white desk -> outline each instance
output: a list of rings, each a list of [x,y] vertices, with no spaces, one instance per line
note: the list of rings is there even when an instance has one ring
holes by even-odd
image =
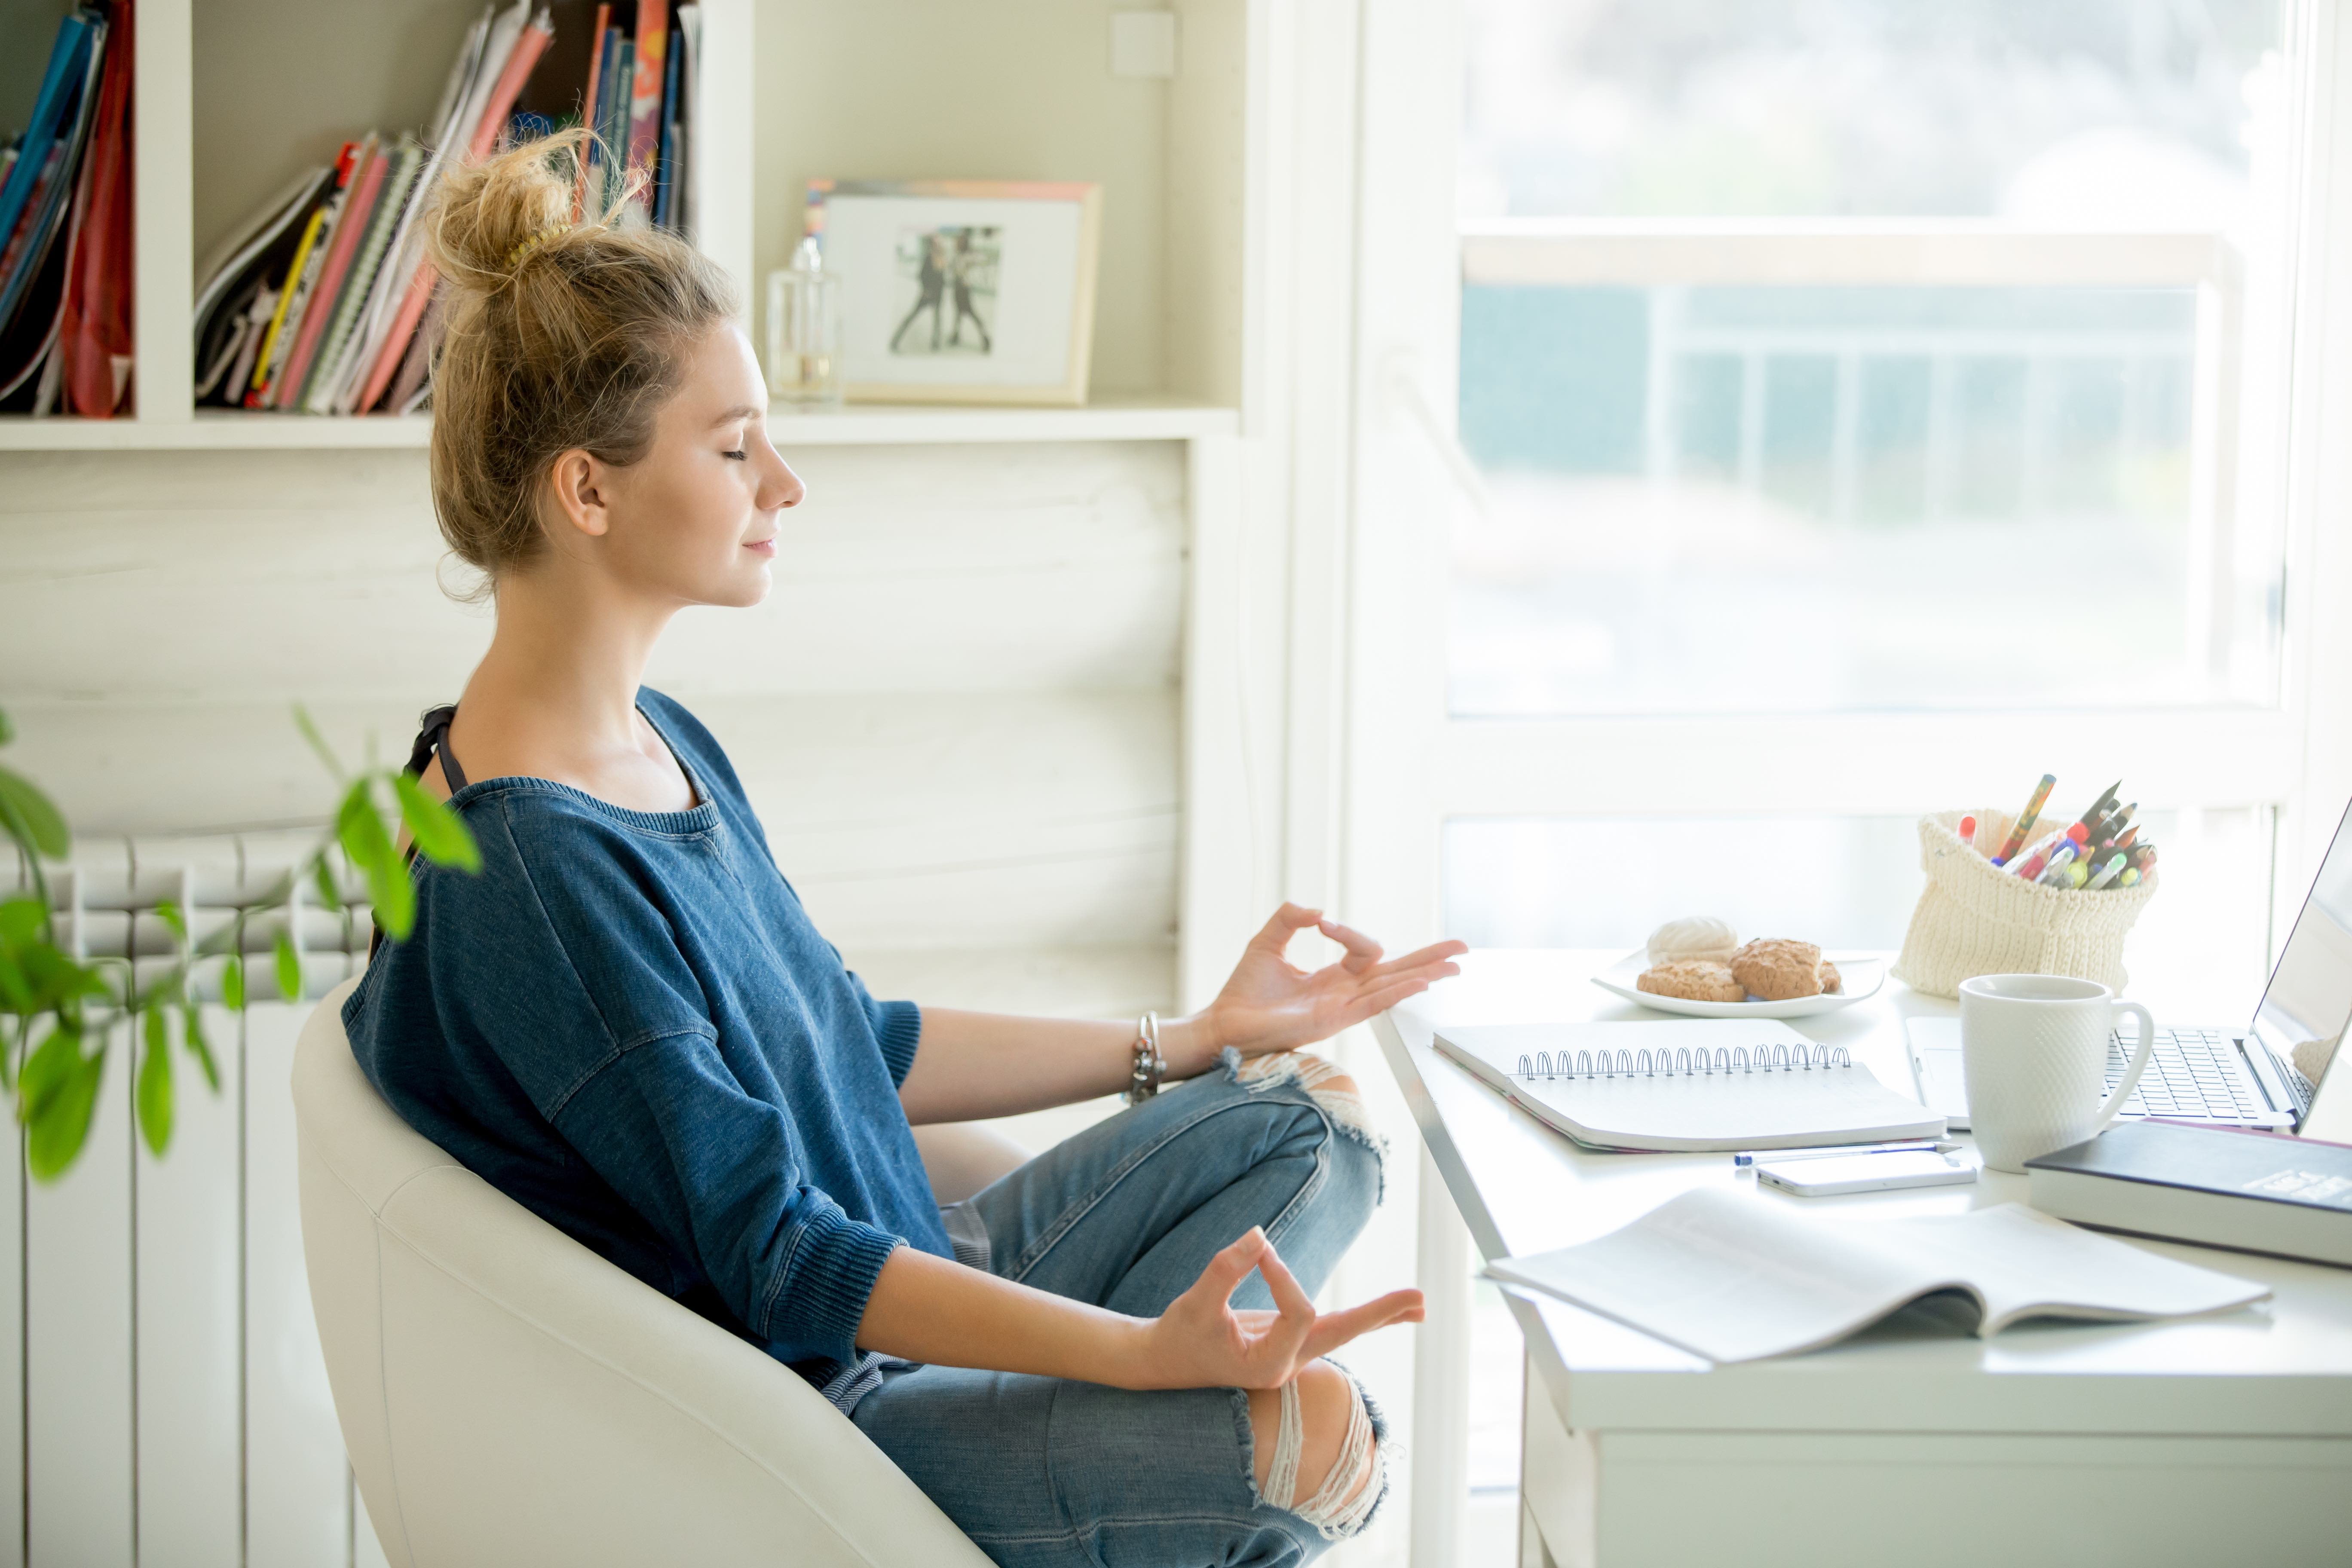
[[[2221,1318],[2159,1325],[2028,1324],[1985,1341],[1918,1318],[1897,1321],[1838,1347],[1795,1358],[1722,1368],[1567,1303],[1508,1297],[1528,1348],[1522,1500],[1535,1525],[1521,1555],[1534,1568],[1935,1564],[2020,1568],[2039,1564],[2352,1564],[2352,1270],[2149,1242],[2152,1250],[2268,1283],[2273,1300]],[[1537,1252],[1603,1235],[1679,1193],[1706,1184],[1756,1188],[1724,1155],[1610,1155],[1581,1152],[1432,1051],[1433,1029],[1449,1024],[1658,1017],[1589,984],[1613,952],[1481,952],[1465,959],[1463,974],[1376,1021],[1376,1032],[1451,1195],[1486,1258]],[[1886,1084],[1911,1093],[1901,1018],[1953,1007],[1890,982],[1876,998],[1793,1025],[1817,1040],[1847,1047]],[[2025,1179],[1986,1172],[1976,1184],[1811,1200],[1766,1191],[1766,1199],[1866,1219],[2024,1200]]]

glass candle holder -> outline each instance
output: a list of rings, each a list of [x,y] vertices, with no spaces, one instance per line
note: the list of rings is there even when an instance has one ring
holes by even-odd
[[[844,400],[840,357],[842,333],[837,278],[824,269],[819,243],[813,235],[801,240],[791,266],[771,272],[768,282],[766,369],[772,397],[778,402],[800,407],[837,407]]]

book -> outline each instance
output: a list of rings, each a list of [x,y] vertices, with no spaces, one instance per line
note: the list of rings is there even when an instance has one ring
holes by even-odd
[[[453,90],[444,93],[455,105],[439,130],[432,157],[420,176],[412,209],[420,212],[430,203],[435,186],[451,158],[478,158],[491,150],[525,79],[552,38],[551,22],[544,6],[533,12],[534,0],[520,0],[488,24],[478,45],[471,34],[460,60],[468,68],[452,73]],[[377,405],[407,357],[411,342],[429,302],[437,274],[425,258],[423,230],[408,223],[395,240],[404,280],[387,291],[384,325],[367,333],[374,349],[368,376],[348,405],[351,412],[365,412]],[[467,79],[462,87],[454,86],[461,73]],[[399,301],[395,308],[389,303],[395,291]]]
[[[2100,1228],[2352,1267],[2352,1147],[2267,1132],[2148,1121],[2116,1124],[2091,1140],[2026,1162],[2032,1204],[2047,1214]]]
[[[596,7],[589,49],[589,64],[581,102],[581,121],[593,132],[596,126],[611,9],[609,3],[600,3]],[[585,209],[589,195],[589,181],[596,166],[598,149],[592,141],[579,162],[575,185],[573,217],[578,222]]]
[[[387,160],[382,157],[382,189],[362,232],[308,385],[299,405],[309,413],[331,413],[350,371],[349,362],[358,348],[353,337],[371,299],[385,247],[404,208],[423,157],[422,149],[404,137]]]
[[[638,216],[651,220],[667,73],[667,0],[638,0],[630,96],[626,110],[626,178],[632,190],[631,203]]]
[[[134,56],[132,0],[112,0],[108,9],[106,52],[99,102],[83,160],[81,185],[73,216],[64,306],[57,349],[65,398],[74,413],[86,417],[110,417],[125,402],[134,363],[131,115]]]
[[[95,121],[109,28],[103,16],[86,8],[71,19],[82,23],[70,59],[77,73],[53,104],[62,121],[54,127],[0,255],[0,405],[38,416],[53,412],[62,389],[62,362],[57,352],[66,318],[79,221],[87,208],[83,157]],[[10,168],[10,185],[28,164],[22,160]]]
[[[252,369],[291,273],[307,225],[333,190],[333,169],[316,165],[300,173],[214,253],[200,275],[205,279],[195,303],[195,401],[236,405],[250,382]]]
[[[73,77],[57,104],[61,117],[37,155],[37,163],[0,254],[0,330],[14,331],[36,280],[40,278],[66,223],[79,183],[80,161],[94,114],[107,31],[104,21],[84,12],[78,44],[70,58]],[[10,187],[34,160],[32,131],[26,135],[26,154],[11,171]],[[30,320],[42,321],[54,312],[55,295],[50,311],[32,313]]]
[[[701,51],[702,11],[698,4],[678,5],[676,15],[677,51],[680,59],[677,110],[677,167],[669,175],[672,193],[671,226],[683,234],[693,234],[696,221],[693,174],[699,134],[698,106],[698,67]]]
[[[357,154],[356,171],[335,220],[333,234],[287,362],[272,393],[273,406],[290,409],[298,406],[316,353],[337,306],[348,269],[380,195],[388,164],[372,132]]]
[[[68,121],[77,96],[83,91],[98,20],[90,12],[77,10],[61,19],[29,121],[17,143],[5,181],[0,181],[0,237],[15,235],[41,171],[48,165],[50,149]]]
[[[1692,1152],[1791,1148],[1941,1137],[1945,1119],[1884,1086],[1843,1048],[1817,1046],[1778,1020],[1693,1020],[1447,1027],[1437,1032],[1435,1047],[1511,1100],[1580,1144],[1607,1151]]]
[[[325,202],[310,217],[299,242],[275,316],[267,333],[245,401],[247,407],[265,408],[276,403],[278,385],[299,336],[358,165],[359,142],[344,142],[334,164],[333,185]]]
[[[1966,1321],[1976,1335],[1987,1338],[2022,1320],[2040,1317],[2117,1321],[2199,1316],[2241,1308],[2272,1294],[2259,1283],[2165,1258],[2011,1203],[1958,1215],[1841,1223],[1752,1193],[1709,1186],[1686,1192],[1632,1223],[1591,1242],[1492,1264],[1486,1272],[1498,1281],[1558,1296],[1719,1363],[1747,1362],[1820,1349],[1932,1297],[1945,1320]]]

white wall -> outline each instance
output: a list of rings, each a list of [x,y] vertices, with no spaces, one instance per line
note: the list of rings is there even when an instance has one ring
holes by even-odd
[[[648,678],[696,709],[730,748],[782,863],[828,933],[880,984],[943,1004],[1124,1011],[1171,1001],[1179,797],[1176,676],[1183,599],[1184,465],[1176,444],[813,449],[794,454],[812,498],[790,521],[773,595],[755,611],[689,611],[672,630]],[[445,598],[436,569],[457,581],[431,522],[424,453],[9,454],[0,473],[0,524],[10,544],[0,588],[0,696],[21,734],[9,762],[46,784],[85,832],[194,832],[317,820],[331,791],[288,716],[304,701],[347,755],[404,756],[420,709],[455,696],[489,632],[488,612]]]

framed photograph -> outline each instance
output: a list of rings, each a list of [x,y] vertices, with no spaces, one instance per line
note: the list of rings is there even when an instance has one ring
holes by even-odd
[[[852,401],[940,402],[1082,405],[1087,393],[1100,224],[1100,187],[1095,184],[961,181],[887,182],[814,180],[808,190],[804,232],[819,238],[826,269],[839,280],[845,395]]]

